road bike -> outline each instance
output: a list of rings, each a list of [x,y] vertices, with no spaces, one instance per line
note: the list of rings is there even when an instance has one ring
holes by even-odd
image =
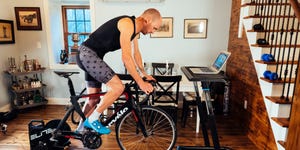
[[[151,106],[146,104],[149,98],[148,94],[141,102],[133,96],[132,88],[138,87],[137,86],[136,82],[126,83],[123,94],[126,100],[121,106],[119,106],[111,116],[103,117],[100,120],[103,125],[110,127],[115,123],[116,140],[121,150],[135,150],[146,149],[165,150],[171,150],[176,143],[177,135],[176,125],[172,119],[166,112],[159,108]],[[37,133],[38,135],[29,135],[35,137],[39,135],[43,135],[43,140],[37,141],[37,137],[35,143],[39,143],[35,147],[42,149],[64,149],[65,147],[70,145],[70,138],[81,140],[84,147],[91,149],[96,149],[100,147],[102,143],[101,135],[93,130],[88,128],[81,132],[74,132],[66,122],[72,112],[76,111],[84,121],[86,119],[78,102],[79,99],[93,96],[102,97],[106,92],[102,92],[93,94],[85,94],[77,95],[75,94],[73,84],[70,76],[77,72],[61,72],[55,71],[56,74],[60,76],[68,79],[69,91],[71,95],[70,100],[72,105],[68,109],[63,119],[57,119],[49,121],[42,130]]]

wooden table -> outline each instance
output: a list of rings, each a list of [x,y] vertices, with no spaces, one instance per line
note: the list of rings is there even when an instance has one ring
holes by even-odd
[[[226,149],[228,148],[222,147],[220,147],[219,140],[217,132],[215,119],[212,104],[210,100],[211,99],[210,94],[209,83],[212,82],[221,82],[228,83],[228,79],[227,78],[223,73],[213,74],[195,74],[189,69],[194,68],[198,66],[185,66],[180,68],[189,81],[193,82],[195,90],[196,96],[196,102],[198,106],[201,127],[204,139],[205,147],[190,147],[180,146],[176,149],[178,150],[183,149],[181,150],[192,149],[215,149],[217,150],[222,149]],[[206,107],[206,112],[208,113],[205,113],[204,109],[205,109],[201,102],[201,98],[199,92],[198,86],[198,82],[201,82],[202,91],[204,92]],[[213,147],[210,146],[210,143],[208,135],[208,129],[210,129],[213,142]],[[208,128],[206,124],[206,123],[208,123]]]

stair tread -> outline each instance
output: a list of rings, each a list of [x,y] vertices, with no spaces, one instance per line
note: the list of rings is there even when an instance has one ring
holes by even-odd
[[[286,142],[284,141],[279,140],[278,142],[282,147],[286,148]]]
[[[279,48],[284,48],[283,45],[264,45],[255,44],[251,44],[252,47],[257,47],[270,48],[272,46],[274,49],[274,47],[278,48],[281,47]],[[298,45],[293,45],[287,44],[284,46],[287,47],[285,48],[290,47],[294,48],[296,46],[296,48],[300,48],[300,45],[296,44]]]
[[[285,127],[289,127],[289,118],[275,117],[271,117],[271,119],[280,125],[280,126]]]
[[[296,64],[299,62],[297,61],[286,61],[280,62],[276,61],[272,62],[268,62],[261,60],[255,60],[256,63],[265,64],[271,65],[275,65],[283,63],[284,64]]]
[[[273,102],[277,104],[290,104],[293,102],[289,101],[290,100],[291,100],[291,97],[288,98],[290,99],[288,100],[287,101],[285,97],[283,97],[283,98],[279,96],[266,96],[266,98]]]
[[[258,18],[296,18],[296,16],[282,16],[284,15],[276,16],[267,16],[253,15],[248,15],[250,16],[246,16],[242,17],[245,19]]]
[[[287,78],[286,77],[285,82],[283,81],[285,80],[280,79],[274,80],[270,80],[266,78],[262,77],[260,77],[260,79],[270,83],[290,83],[294,83],[295,82],[295,78],[290,78],[292,79],[289,78]]]
[[[266,5],[278,5],[278,3],[254,3],[256,2],[253,3],[249,2],[251,3],[246,3],[241,5],[241,7],[251,6],[255,6]],[[282,3],[279,5],[291,5],[288,3]]]
[[[251,30],[247,30],[247,32],[281,32],[281,30],[262,30],[256,31],[252,29]],[[291,32],[290,28],[289,30],[283,30],[283,32]],[[294,30],[294,32],[300,32],[300,30]]]

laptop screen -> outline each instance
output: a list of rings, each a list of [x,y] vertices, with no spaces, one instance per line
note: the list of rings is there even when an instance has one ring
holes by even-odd
[[[213,64],[213,67],[217,69],[218,70],[222,68],[222,67],[225,63],[229,55],[225,53],[220,53]]]

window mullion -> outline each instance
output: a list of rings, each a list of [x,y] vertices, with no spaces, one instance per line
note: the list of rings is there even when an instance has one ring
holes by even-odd
[[[64,27],[64,46],[66,50],[67,53],[70,53],[70,49],[72,46],[72,42],[70,38],[70,35],[71,37],[73,33],[77,33],[81,32],[80,35],[80,39],[83,40],[90,34],[90,33],[86,31],[90,31],[90,30],[87,25],[91,21],[86,19],[89,19],[86,15],[89,9],[89,7],[85,6],[64,6],[62,7],[64,19],[63,23]],[[71,12],[73,16],[69,16]],[[82,20],[77,20],[77,19],[81,19]]]

